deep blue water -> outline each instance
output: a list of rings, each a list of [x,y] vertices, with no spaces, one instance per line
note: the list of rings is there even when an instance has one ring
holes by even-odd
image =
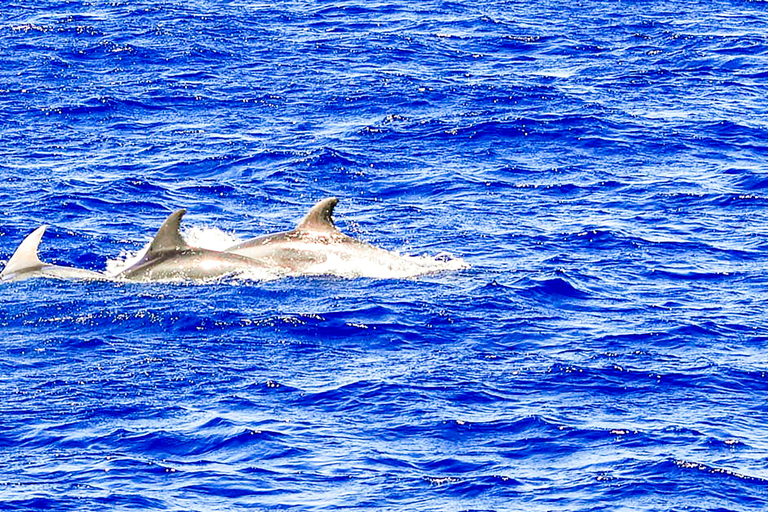
[[[453,254],[472,268],[402,279],[295,277],[277,280],[171,284],[31,280],[0,285],[0,508],[4,510],[304,510],[747,511],[768,509],[768,208],[768,3],[744,1],[424,2],[44,1],[2,3],[0,20],[0,260],[7,261],[23,237],[41,224],[49,224],[39,255],[45,261],[97,270],[145,245],[169,212],[187,207],[186,225],[249,237],[291,228],[318,198],[338,196],[337,223],[344,233],[410,255]]]

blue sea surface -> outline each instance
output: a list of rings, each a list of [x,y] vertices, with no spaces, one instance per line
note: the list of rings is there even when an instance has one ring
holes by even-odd
[[[0,8],[0,264],[4,265],[28,232],[46,224],[39,257],[46,262],[102,271],[146,245],[169,212],[186,207],[185,228],[250,237],[291,229],[319,198],[337,196],[336,225],[351,236],[401,254],[466,261],[470,268],[406,277],[293,276],[282,279],[168,283],[91,282],[36,279],[0,284],[0,510],[328,511],[759,511],[768,505],[768,2],[735,0],[671,1],[284,1],[8,0]]]

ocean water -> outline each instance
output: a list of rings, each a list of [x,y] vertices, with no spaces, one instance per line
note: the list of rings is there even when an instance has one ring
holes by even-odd
[[[185,237],[211,247],[292,228],[319,198],[337,196],[336,224],[345,233],[391,251],[437,265],[434,271],[387,275],[346,274],[172,283],[87,282],[32,279],[0,286],[0,510],[332,511],[747,511],[768,509],[768,90],[768,3],[756,1],[398,2],[40,0],[33,3],[4,1],[0,10],[0,261],[3,265],[29,231],[47,224],[39,255],[46,262],[110,272],[137,255],[171,211],[186,207]]]

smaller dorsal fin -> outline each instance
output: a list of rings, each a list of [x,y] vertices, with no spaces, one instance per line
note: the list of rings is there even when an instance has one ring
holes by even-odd
[[[185,242],[180,233],[180,223],[182,218],[186,212],[183,208],[169,215],[159,229],[151,243],[146,255],[158,252],[175,251],[183,251],[191,247]]]
[[[42,237],[47,227],[48,226],[44,225],[38,228],[25,238],[11,257],[0,275],[0,278],[16,273],[23,270],[40,268],[45,265],[38,257],[38,248]]]
[[[322,232],[338,232],[335,226],[332,219],[333,210],[338,203],[338,199],[334,197],[330,197],[322,200],[315,204],[309,211],[302,221],[298,224],[297,229],[305,231]]]

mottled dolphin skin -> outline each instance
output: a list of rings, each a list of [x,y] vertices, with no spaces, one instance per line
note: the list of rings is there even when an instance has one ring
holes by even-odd
[[[182,209],[174,212],[162,224],[147,251],[140,261],[116,275],[117,279],[141,281],[176,280],[203,280],[238,274],[253,269],[262,269],[266,266],[258,261],[241,255],[191,247],[183,239],[179,231],[181,219],[187,211]]]
[[[302,271],[323,263],[331,256],[343,261],[363,261],[381,265],[394,265],[402,260],[398,255],[346,235],[337,229],[332,220],[333,211],[338,202],[338,198],[330,197],[322,200],[315,204],[294,230],[257,237],[227,248],[225,252],[256,259],[290,271]]]
[[[25,238],[14,253],[0,274],[0,282],[15,281],[38,277],[60,279],[104,280],[108,278],[103,274],[87,270],[45,263],[40,260],[38,254],[38,248],[42,237],[47,227],[42,225]]]

